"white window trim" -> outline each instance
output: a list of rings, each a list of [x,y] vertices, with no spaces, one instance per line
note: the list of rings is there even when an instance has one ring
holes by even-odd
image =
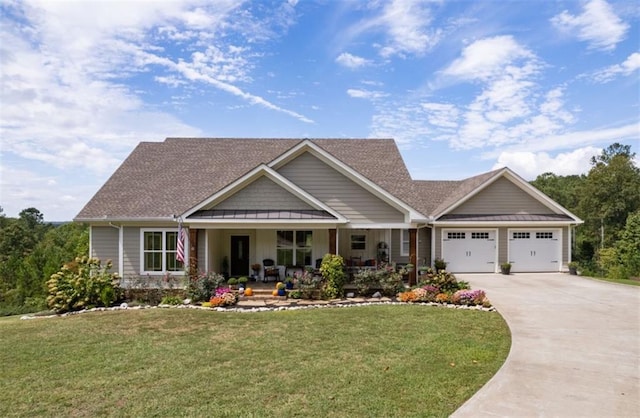
[[[140,254],[140,274],[157,275],[161,275],[169,273],[174,274],[181,272],[183,270],[167,270],[167,262],[166,237],[166,232],[173,232],[178,233],[178,228],[140,228],[140,246],[139,250]],[[162,232],[162,271],[149,271],[145,270],[145,261],[144,256],[145,252],[144,247],[144,236],[146,232]],[[189,260],[188,249],[188,242],[184,242],[185,260]],[[185,236],[188,236],[188,231],[185,231]]]
[[[350,242],[349,247],[351,251],[367,251],[367,248],[368,234],[364,232],[359,233],[361,232],[355,233],[357,232],[352,232],[350,235]],[[355,241],[355,243],[362,244],[364,245],[364,248],[360,248],[354,249],[353,247],[354,241],[354,237],[360,237],[360,236],[364,237],[364,241]]]
[[[311,254],[312,266],[313,264],[313,251],[314,231],[311,229],[276,229],[276,264],[277,262],[277,250],[282,249],[292,249],[292,259],[293,265],[299,265],[296,259],[297,249],[308,248],[304,246],[299,248],[296,243],[296,232],[311,232],[312,240],[312,244],[310,248],[311,250]],[[277,243],[278,236],[277,234],[281,231],[287,232],[290,231],[293,233],[292,243],[291,247],[279,247]]]
[[[403,229],[401,230],[400,243],[400,250],[401,256],[409,256],[410,248],[410,234],[408,229]],[[405,240],[407,243],[406,252],[405,250],[405,245],[404,247]]]

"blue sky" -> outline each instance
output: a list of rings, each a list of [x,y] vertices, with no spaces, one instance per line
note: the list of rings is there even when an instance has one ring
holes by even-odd
[[[0,205],[10,217],[27,207],[37,207],[47,220],[71,220],[140,141],[161,141],[168,137],[390,137],[396,140],[414,179],[460,179],[507,165],[529,181],[547,170],[562,175],[587,173],[590,157],[615,141],[630,145],[640,153],[639,86],[640,9],[634,1],[337,1],[144,1],[80,2],[4,0],[0,5],[0,96]]]

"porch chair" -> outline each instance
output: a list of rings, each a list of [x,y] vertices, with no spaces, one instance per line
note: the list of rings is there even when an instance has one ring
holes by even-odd
[[[274,259],[264,259],[263,262],[264,271],[263,282],[267,282],[269,277],[274,277],[276,282],[280,280],[280,272],[279,268],[275,264]]]

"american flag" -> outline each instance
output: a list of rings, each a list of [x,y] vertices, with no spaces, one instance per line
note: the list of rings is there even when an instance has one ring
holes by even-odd
[[[185,262],[184,243],[184,230],[182,226],[182,222],[180,222],[178,226],[177,248],[176,255],[176,260],[177,260],[183,263]]]

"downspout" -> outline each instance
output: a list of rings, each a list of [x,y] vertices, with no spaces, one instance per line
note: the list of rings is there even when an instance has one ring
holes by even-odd
[[[118,242],[118,274],[121,280],[121,285],[123,284],[122,282],[124,279],[123,275],[124,271],[124,259],[123,255],[124,251],[123,230],[124,229],[122,225],[119,226],[115,225],[111,222],[109,222],[109,226],[118,229],[119,233]]]

